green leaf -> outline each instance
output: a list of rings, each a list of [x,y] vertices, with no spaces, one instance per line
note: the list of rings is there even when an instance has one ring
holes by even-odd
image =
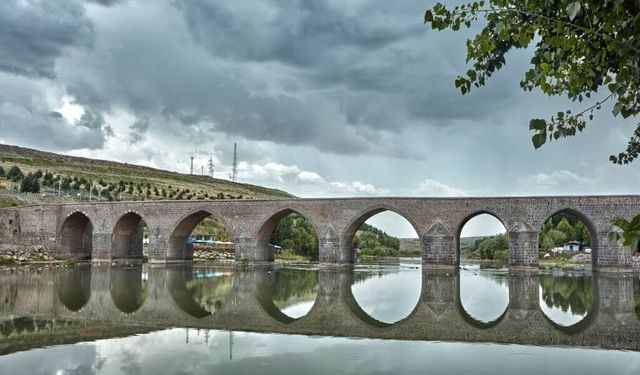
[[[623,105],[619,102],[615,104],[613,109],[612,112],[614,116],[617,116],[621,111],[623,107]]]
[[[566,8],[566,11],[568,15],[570,20],[573,21],[579,12],[581,8],[581,6],[580,2],[576,1],[569,3]]]
[[[542,131],[546,129],[547,123],[546,125],[546,120],[542,119],[532,119],[531,121],[530,119],[529,129],[531,130],[535,130]]]
[[[536,150],[537,149],[539,148],[546,143],[546,138],[547,140],[546,133],[547,132],[544,132],[540,133],[533,135],[532,140],[532,142]]]

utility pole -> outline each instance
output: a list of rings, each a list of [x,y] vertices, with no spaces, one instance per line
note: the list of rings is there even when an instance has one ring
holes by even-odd
[[[204,176],[204,165],[202,165],[201,168],[201,175]]]
[[[236,183],[238,171],[238,165],[237,167],[238,162],[237,151],[237,145],[234,141],[234,156],[233,161],[232,176],[232,181]]]
[[[90,203],[92,199],[92,189],[93,191],[92,181],[89,181],[89,193],[90,191],[89,198]]]
[[[191,161],[190,170],[190,174],[193,175],[193,164],[194,156],[192,156],[190,157]]]

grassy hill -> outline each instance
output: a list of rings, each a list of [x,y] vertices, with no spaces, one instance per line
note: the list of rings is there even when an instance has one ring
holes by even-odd
[[[124,163],[69,156],[14,146],[0,144],[0,165],[6,173],[12,166],[17,166],[25,176],[39,171],[43,174],[39,179],[40,191],[37,196],[31,195],[29,199],[56,201],[59,186],[63,187],[62,195],[68,200],[88,199],[90,187],[94,200],[96,195],[109,200],[138,200],[171,199],[193,200],[200,199],[249,199],[283,197],[293,197],[284,191],[197,175],[184,174]],[[21,180],[14,181],[0,176],[0,190],[15,191],[20,190]],[[8,200],[5,195],[4,201]]]

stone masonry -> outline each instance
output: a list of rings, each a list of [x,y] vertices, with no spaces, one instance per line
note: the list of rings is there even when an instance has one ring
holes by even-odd
[[[89,259],[110,262],[140,260],[142,256],[142,227],[146,224],[149,234],[149,261],[157,263],[190,261],[194,252],[186,243],[186,237],[203,218],[210,216],[223,222],[234,238],[236,260],[260,263],[273,261],[274,254],[268,243],[274,227],[281,218],[292,212],[302,214],[312,223],[318,236],[320,262],[332,264],[350,264],[354,262],[353,236],[362,223],[377,213],[388,210],[403,216],[415,229],[421,241],[423,265],[430,268],[453,269],[459,265],[459,236],[464,224],[476,215],[484,213],[493,215],[505,225],[510,242],[509,264],[513,268],[530,268],[538,266],[538,234],[544,222],[555,213],[566,212],[576,215],[586,224],[591,234],[593,251],[593,270],[617,271],[630,269],[632,251],[616,243],[609,243],[607,236],[613,230],[610,220],[615,217],[630,218],[640,213],[640,196],[574,196],[568,197],[444,198],[354,198],[310,199],[162,201],[91,203],[28,206],[0,209],[0,244],[31,246],[40,245],[59,258]]]

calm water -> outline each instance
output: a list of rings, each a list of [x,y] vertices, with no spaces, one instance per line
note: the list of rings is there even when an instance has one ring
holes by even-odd
[[[616,276],[568,273],[510,274],[506,271],[466,269],[457,274],[428,272],[411,263],[395,265],[359,266],[349,271],[321,270],[300,266],[261,268],[241,271],[223,267],[78,267],[74,269],[22,269],[0,272],[0,374],[245,374],[249,373],[290,374],[358,373],[362,374],[413,373],[446,374],[468,373],[479,374],[513,373],[526,374],[640,374],[640,282],[638,276]]]

